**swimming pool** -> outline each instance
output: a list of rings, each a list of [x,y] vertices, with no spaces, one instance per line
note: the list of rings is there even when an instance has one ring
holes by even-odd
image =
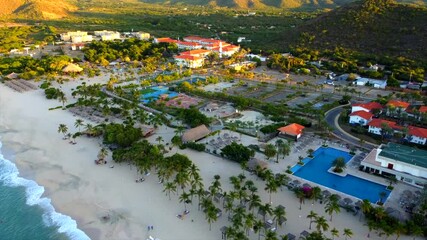
[[[328,147],[326,148],[320,147],[313,153],[314,157],[313,159],[308,158],[304,159],[305,165],[303,166],[298,165],[298,164],[291,168],[294,175],[310,181],[363,200],[367,198],[370,202],[375,203],[380,199],[380,193],[383,192],[386,194],[384,201],[388,198],[390,191],[386,189],[386,186],[354,176],[349,174],[344,177],[339,176],[328,172],[328,170],[331,166],[332,162],[338,157],[344,157],[346,164],[353,156],[344,151]]]
[[[148,89],[141,90],[142,94],[141,97],[141,101],[144,103],[148,103],[152,101],[156,101],[161,96],[159,95],[167,94],[169,99],[178,96],[178,93],[173,91],[169,91],[169,88],[164,86],[155,86],[157,87],[152,87]]]

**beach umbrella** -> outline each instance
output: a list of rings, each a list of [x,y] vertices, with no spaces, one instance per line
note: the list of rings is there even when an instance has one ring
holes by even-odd
[[[302,183],[298,180],[293,180],[293,184],[295,185],[299,185]]]
[[[327,197],[331,195],[331,192],[327,190],[323,190],[325,191],[322,191],[322,195],[325,197]]]
[[[290,233],[289,232],[286,236],[288,240],[295,240],[296,238],[296,236]]]
[[[353,202],[353,200],[347,197],[342,200],[348,205],[352,204]]]
[[[300,233],[300,237],[302,237],[306,238],[310,233],[307,231],[305,230]]]
[[[304,182],[303,187],[307,188],[311,188],[311,185],[307,183],[305,183]]]
[[[285,210],[287,208],[282,205],[278,205],[277,208]]]

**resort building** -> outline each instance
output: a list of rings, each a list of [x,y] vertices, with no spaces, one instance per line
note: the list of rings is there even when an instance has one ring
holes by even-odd
[[[287,137],[291,137],[292,138],[296,141],[302,136],[303,130],[305,127],[301,125],[296,123],[293,123],[288,125],[277,129],[279,132],[279,136]]]
[[[183,143],[194,142],[198,141],[204,138],[210,134],[211,132],[204,124],[197,127],[187,130],[182,136],[182,141]]]
[[[145,32],[133,32],[132,35],[136,38],[140,40],[149,40],[150,38],[150,34]]]
[[[154,38],[154,43],[176,43],[179,41],[169,38],[166,37],[162,38]]]
[[[368,123],[369,129],[368,127],[368,132],[371,133],[378,135],[382,135],[383,134],[382,129],[386,126],[387,126],[393,130],[396,131],[396,130],[400,130],[403,127],[398,126],[396,122],[380,119],[374,119]]]
[[[366,126],[372,119],[373,115],[372,113],[361,110],[360,111],[356,111],[351,113],[349,116],[349,123],[351,124],[355,124],[363,126]]]
[[[243,61],[245,62],[236,63],[229,65],[229,69],[230,68],[237,71],[245,70],[249,70],[250,69],[255,68],[257,63],[252,61]]]
[[[379,109],[379,110],[383,109],[383,107],[380,103],[376,102],[369,102],[367,103],[362,103],[354,104],[353,103],[351,112],[353,113],[359,111],[371,112],[375,109]]]
[[[191,42],[177,41],[176,43],[178,47],[178,49],[185,49],[190,50],[201,49],[203,46],[197,43]]]
[[[174,57],[175,62],[178,66],[182,67],[193,68],[199,68],[203,66],[204,62],[204,57],[193,56],[189,55],[179,55]]]
[[[72,43],[76,43],[91,42],[93,40],[93,36],[91,35],[83,35],[81,36],[71,36],[71,41]]]
[[[353,83],[358,86],[365,86],[370,85],[375,88],[385,89],[387,85],[387,81],[385,80],[381,80],[366,78],[358,77]]]
[[[203,58],[207,56],[211,53],[211,51],[203,49],[198,49],[196,50],[192,50],[183,52],[182,51],[180,55],[192,56],[199,57],[203,57]]]
[[[423,128],[416,127],[412,126],[409,126],[408,129],[408,133],[406,137],[406,138],[409,142],[417,144],[424,145],[427,143],[427,129]],[[427,160],[427,156],[426,154],[426,158]]]
[[[378,146],[380,147],[372,150],[361,163],[363,170],[374,173],[387,176],[394,176],[399,180],[420,187],[427,183],[427,151],[414,148],[394,143],[389,143]]]
[[[120,39],[120,33],[115,31],[110,31],[104,30],[102,31],[94,31],[94,35],[100,37],[102,41],[112,41],[118,39]]]
[[[71,37],[82,36],[88,36],[88,33],[87,32],[77,31],[75,32],[69,32],[60,34],[60,39],[63,41],[70,41],[71,39]]]

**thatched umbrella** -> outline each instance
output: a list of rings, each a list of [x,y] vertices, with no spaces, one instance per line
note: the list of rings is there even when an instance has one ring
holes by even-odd
[[[327,197],[329,197],[331,194],[331,192],[327,190],[323,190],[325,191],[322,191],[322,196]]]
[[[304,182],[303,187],[307,188],[311,188],[311,185],[307,183],[305,183]]]
[[[305,238],[309,235],[311,234],[307,231],[305,230],[300,233],[300,237],[304,237]]]
[[[342,200],[348,205],[352,204],[353,202],[353,200],[347,197]]]
[[[296,236],[290,233],[289,232],[286,236],[288,240],[295,240],[296,238]]]
[[[61,70],[63,71],[61,72],[68,73],[77,73],[83,71],[83,68],[82,68],[77,65],[73,63],[71,63],[69,64]]]
[[[297,186],[301,184],[302,183],[298,180],[293,180],[293,184]]]

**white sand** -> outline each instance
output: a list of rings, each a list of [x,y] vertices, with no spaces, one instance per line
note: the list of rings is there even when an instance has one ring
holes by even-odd
[[[138,176],[135,169],[126,165],[120,166],[116,163],[114,169],[107,166],[95,166],[94,161],[100,148],[100,139],[77,138],[77,145],[72,145],[62,139],[62,135],[57,132],[58,124],[66,123],[72,133],[75,119],[70,112],[60,110],[48,111],[48,108],[59,106],[60,102],[53,100],[46,100],[41,90],[19,94],[0,83],[0,141],[4,144],[4,148],[14,151],[14,158],[22,176],[33,180],[46,188],[45,196],[50,198],[57,211],[69,215],[78,222],[78,227],[84,231],[93,239],[145,239],[150,235],[164,240],[168,239],[177,240],[221,239],[219,228],[227,224],[225,211],[219,221],[213,224],[211,232],[202,212],[197,211],[197,197],[193,200],[195,204],[189,207],[192,213],[184,220],[176,219],[176,214],[181,214],[184,208],[175,194],[170,202],[154,173],[147,177],[145,182],[139,184],[134,181]],[[273,205],[283,204],[286,208],[288,223],[279,230],[279,234],[291,232],[298,237],[300,232],[308,229],[308,221],[306,217],[310,210],[324,215],[324,206],[317,203],[313,204],[308,200],[300,212],[298,200],[291,191],[285,190],[272,195]],[[199,166],[205,185],[209,185],[215,174],[221,174],[223,189],[228,189],[226,182],[230,176],[243,172],[238,164],[204,153],[199,153],[189,150],[179,151],[186,154]],[[353,239],[365,239],[369,229],[352,214],[342,212],[329,224],[341,231],[345,228],[351,228],[355,234]],[[158,132],[167,142],[174,135],[173,130],[162,126]],[[255,181],[264,201],[268,201],[268,195],[263,190],[265,184],[261,181]],[[113,221],[104,224],[100,217],[109,213]],[[69,90],[76,83],[68,83],[62,87]],[[148,232],[147,225],[153,225],[155,230]],[[251,233],[251,239],[258,239],[257,235]],[[371,239],[380,239],[371,233]],[[157,135],[149,138],[153,142]],[[247,176],[251,179],[256,180],[254,176]]]

